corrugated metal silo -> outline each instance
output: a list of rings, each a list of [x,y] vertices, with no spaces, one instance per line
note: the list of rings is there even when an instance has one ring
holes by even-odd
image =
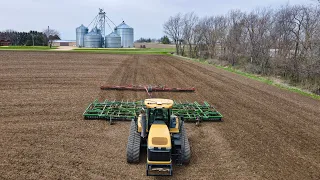
[[[97,28],[93,28],[91,32],[90,32],[84,36],[84,47],[93,48],[101,48],[102,44],[101,46],[102,37],[100,33],[99,33]]]
[[[105,41],[106,47],[109,48],[120,48],[121,46],[121,37],[117,34],[114,32],[106,36]]]
[[[120,25],[116,27],[115,31],[121,38],[121,46],[127,48],[133,47],[134,37],[134,30],[123,21]]]
[[[82,25],[77,28],[76,29],[76,46],[79,47],[83,47],[84,45],[84,37],[88,32],[88,28],[83,25]]]

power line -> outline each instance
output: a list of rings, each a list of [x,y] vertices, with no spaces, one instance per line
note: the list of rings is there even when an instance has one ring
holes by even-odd
[[[108,22],[106,20],[106,22],[109,27],[112,32],[113,30]]]
[[[91,21],[91,23],[87,26],[89,27],[92,23],[94,21],[97,19],[98,15]]]
[[[111,22],[112,22],[112,24],[116,27],[115,23],[106,15],[107,19]]]

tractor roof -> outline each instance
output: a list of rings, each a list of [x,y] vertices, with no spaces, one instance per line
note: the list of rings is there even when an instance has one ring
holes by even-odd
[[[167,109],[172,108],[173,104],[174,104],[173,100],[167,99],[154,98],[150,99],[145,99],[144,104],[145,104],[147,108],[163,108]]]

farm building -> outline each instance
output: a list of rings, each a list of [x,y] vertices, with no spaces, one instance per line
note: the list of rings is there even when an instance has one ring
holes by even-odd
[[[74,40],[54,40],[52,45],[55,46],[76,46],[76,41]]]
[[[7,46],[11,45],[11,41],[7,38],[8,37],[4,35],[6,34],[0,33],[0,46]]]

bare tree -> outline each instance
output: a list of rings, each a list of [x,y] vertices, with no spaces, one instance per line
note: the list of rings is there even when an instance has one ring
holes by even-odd
[[[203,19],[204,37],[204,39],[208,52],[209,57],[212,58],[215,54],[215,49],[217,41],[217,38],[215,34],[215,23],[214,25],[215,18],[213,17],[208,17]]]
[[[219,56],[221,56],[221,51],[223,51],[223,56],[225,56],[225,44],[227,32],[228,21],[226,17],[224,16],[218,16],[214,17],[214,30],[215,28],[214,35],[215,43],[220,46]],[[218,48],[215,46],[213,50],[213,55],[217,56],[217,52],[216,52]]]
[[[230,62],[232,66],[235,66],[238,60],[239,56],[243,53],[244,47],[242,43],[244,38],[244,25],[245,21],[244,20],[244,16],[245,14],[238,10],[234,10],[236,11],[231,11],[229,14],[229,31],[227,37],[226,43],[227,51],[227,58],[229,62]]]
[[[185,54],[191,57],[216,58],[220,59],[219,63],[227,63],[233,66],[238,66],[255,73],[282,76],[294,83],[310,86],[313,91],[320,94],[320,18],[320,6],[308,5],[291,6],[287,4],[279,9],[275,10],[265,8],[263,9],[257,9],[249,13],[244,13],[238,10],[234,10],[230,12],[225,16],[215,16],[200,18],[192,12],[184,15],[178,14],[167,21],[164,25],[165,33],[175,42],[178,55],[184,55],[184,45],[188,46],[189,53]]]
[[[50,45],[50,48],[54,40],[60,40],[60,35],[59,31],[58,31],[54,29],[51,29],[47,28],[49,29],[44,29],[43,32],[46,36]]]
[[[204,34],[205,32],[202,25],[201,21],[198,21],[194,28],[193,29],[193,40],[192,38],[193,46],[192,53],[194,56],[194,57],[198,58],[201,54],[200,55],[201,51],[201,47],[204,43],[203,38],[204,40]]]
[[[183,35],[183,18],[181,14],[179,13],[172,17],[173,16],[171,16],[168,21],[164,23],[163,27],[164,29],[164,33],[170,37],[172,39],[176,46],[176,52],[177,54],[181,54],[182,49],[181,48],[181,42]]]
[[[189,57],[194,57],[193,50],[193,49],[192,45],[194,44],[193,39],[194,41],[195,31],[195,27],[197,24],[199,20],[198,16],[192,12],[184,15],[183,22],[183,37],[182,37],[184,41],[188,46],[188,53]]]
[[[260,66],[260,73],[266,74],[266,69],[269,65],[270,55],[270,50],[272,47],[270,35],[272,27],[272,11],[268,9],[256,9],[256,10],[245,16],[245,23],[247,39],[246,42],[249,44],[245,47],[247,47],[250,55],[250,63],[254,63],[259,66]]]

